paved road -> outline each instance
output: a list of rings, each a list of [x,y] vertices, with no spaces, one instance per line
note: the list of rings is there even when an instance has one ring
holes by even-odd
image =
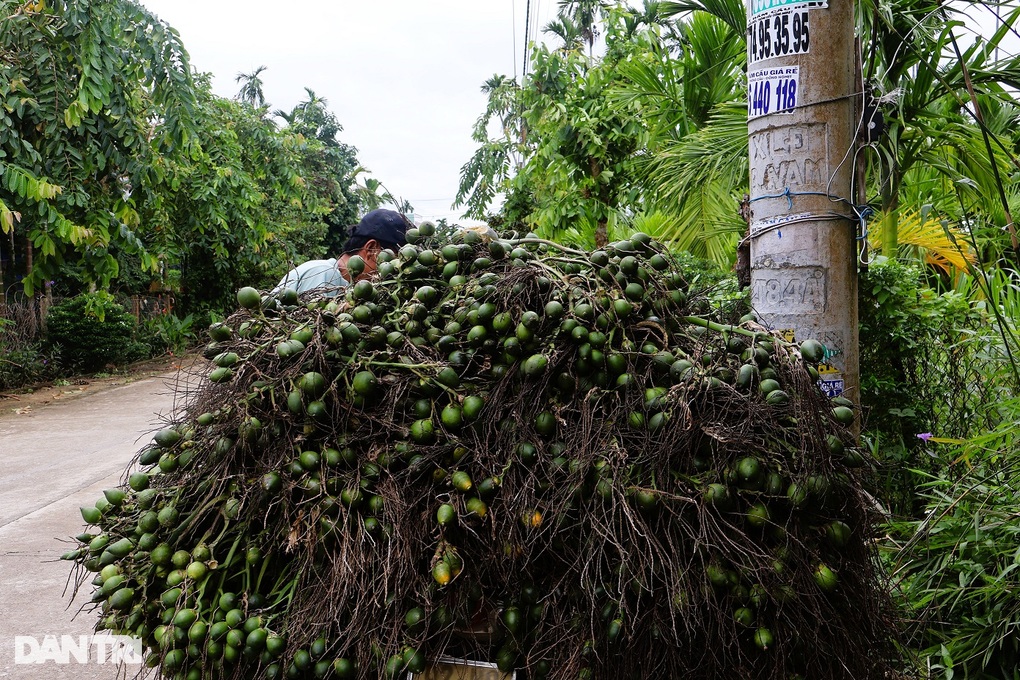
[[[89,594],[83,591],[73,603],[65,589],[70,571],[69,563],[59,561],[59,555],[68,549],[67,539],[81,532],[84,525],[77,508],[94,503],[104,489],[118,485],[133,455],[173,409],[176,378],[172,375],[138,381],[68,401],[44,406],[23,414],[8,414],[0,418],[0,677],[30,680],[107,680],[133,676],[141,666],[98,663],[102,642],[89,638],[96,615],[86,613],[74,616]],[[73,652],[88,651],[91,658],[79,663]],[[24,663],[31,660],[49,659],[42,663]],[[56,662],[66,654],[69,663]]]

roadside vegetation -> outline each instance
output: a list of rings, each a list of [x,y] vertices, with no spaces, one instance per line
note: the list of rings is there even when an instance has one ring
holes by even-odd
[[[3,0],[0,5],[0,256],[0,389],[88,367],[78,359],[88,348],[73,335],[45,334],[46,314],[68,304],[109,327],[104,315],[124,308],[138,319],[128,340],[111,347],[104,364],[124,364],[145,355],[181,350],[199,340],[197,331],[230,310],[235,289],[247,283],[268,284],[297,262],[335,252],[360,213],[384,202],[398,202],[358,161],[356,149],[340,139],[343,129],[325,100],[312,91],[290,111],[272,110],[262,91],[261,68],[237,77],[239,93],[231,100],[212,94],[208,75],[194,71],[178,34],[136,2],[20,2]]]

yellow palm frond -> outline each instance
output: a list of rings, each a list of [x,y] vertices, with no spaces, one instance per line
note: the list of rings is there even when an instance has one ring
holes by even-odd
[[[897,239],[900,247],[913,247],[922,253],[927,263],[949,274],[952,269],[966,270],[976,262],[976,257],[970,246],[964,233],[957,227],[951,225],[933,215],[924,215],[920,212],[903,210],[900,214],[898,222]],[[880,228],[869,233],[869,243],[874,250],[879,251],[882,245],[882,234]],[[880,216],[876,223],[881,223],[884,216]]]

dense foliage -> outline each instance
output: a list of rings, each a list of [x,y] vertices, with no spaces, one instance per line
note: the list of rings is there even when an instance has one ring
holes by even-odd
[[[501,219],[577,244],[604,240],[606,228],[637,226],[685,249],[727,265],[733,262],[736,241],[746,228],[738,209],[748,181],[745,80],[745,12],[742,0],[706,0],[702,2],[646,2],[640,11],[624,2],[562,2],[562,15],[545,29],[550,39],[533,45],[529,73],[521,81],[495,75],[482,88],[491,98],[473,133],[480,146],[463,168],[458,198],[471,216],[482,217],[499,194],[505,194]],[[1017,248],[1008,205],[1017,205],[1017,176],[1009,170],[1015,162],[1017,106],[1013,94],[1020,79],[1020,58],[1002,48],[1020,9],[1012,2],[1000,7],[994,32],[975,41],[964,40],[966,7],[916,0],[899,0],[889,6],[861,2],[858,21],[860,35],[867,36],[865,113],[878,132],[859,152],[869,194],[865,213],[874,215],[872,230],[886,255],[895,256],[903,243],[912,255],[956,253],[966,223],[978,249],[989,259]],[[932,215],[937,229],[902,231],[900,224],[919,214]]]
[[[971,298],[965,307],[959,295],[943,301],[920,286],[914,304],[905,304],[906,314],[886,315],[885,332],[893,339],[911,331],[930,343],[900,345],[902,365],[924,368],[905,380],[915,388],[901,403],[922,408],[905,415],[887,407],[883,411],[898,417],[909,416],[919,428],[913,435],[894,425],[871,432],[879,457],[884,460],[885,497],[894,511],[890,524],[887,563],[911,621],[912,648],[918,650],[918,662],[939,678],[1010,679],[1016,674],[1017,654],[1015,630],[1020,623],[1020,609],[1017,605],[1016,532],[1020,406],[1020,375],[1016,361],[1020,345],[1016,321],[1020,316],[1020,287],[1014,275],[998,271],[989,274],[979,271],[957,291]],[[889,276],[905,289],[916,285],[918,280],[902,269]],[[938,313],[943,309],[951,312],[944,320]]]
[[[1020,389],[1016,360],[1020,344],[1015,321],[1020,313],[1020,290],[1014,274],[994,269],[990,274],[979,269],[952,288],[938,285],[934,272],[881,259],[861,278],[862,395],[866,429],[864,436],[879,461],[875,496],[889,509],[885,561],[906,615],[912,656],[931,678],[1013,679],[1018,655],[1013,631],[1020,622],[1020,610],[1017,606],[1016,543],[1018,422],[1020,417],[1016,395]]]
[[[212,95],[207,77],[194,75],[176,32],[132,0],[25,3],[6,0],[0,4],[0,101],[0,227],[5,235],[0,250],[5,266],[0,273],[5,291],[18,283],[29,296],[53,283],[65,295],[95,288],[129,294],[153,290],[174,293],[180,312],[206,314],[225,309],[241,281],[268,283],[297,261],[335,251],[363,208],[356,177],[366,171],[357,163],[356,150],[338,139],[342,127],[323,99],[313,93],[290,112],[278,111],[279,124],[269,113],[255,73],[235,101]]]
[[[54,306],[47,318],[47,341],[65,368],[77,371],[90,372],[144,358],[148,355],[149,347],[136,339],[136,319],[106,295],[98,294],[86,294],[60,302]]]
[[[957,393],[974,375],[953,379],[954,371],[966,369],[959,360],[964,351],[961,344],[965,330],[983,324],[983,316],[973,309],[965,294],[951,289],[941,294],[925,285],[919,268],[888,260],[874,263],[860,280],[862,393],[867,429],[898,435],[907,442],[939,423],[947,436],[967,436],[974,407],[966,408],[959,402],[950,413],[944,405],[961,397]]]
[[[588,15],[565,15],[547,28],[563,45],[536,44],[531,56],[530,73],[524,83],[498,75],[485,84],[491,102],[473,130],[480,147],[463,169],[458,198],[473,217],[482,217],[496,193],[507,192],[502,216],[511,223],[525,225],[546,236],[591,247],[636,226],[667,236],[696,254],[724,261],[734,242],[731,236],[717,238],[716,230],[703,224],[686,240],[674,233],[678,224],[675,213],[667,215],[659,211],[664,201],[677,201],[676,191],[654,192],[645,180],[648,165],[670,141],[694,132],[707,121],[714,107],[738,98],[737,79],[743,60],[742,31],[707,13],[699,13],[689,26],[678,25],[679,36],[669,28],[665,6],[650,4],[641,12],[619,4],[599,9],[599,3],[579,3],[587,5]],[[729,191],[709,193],[692,185],[679,202],[684,206],[726,201]],[[599,58],[592,54],[594,36],[584,28],[595,26],[605,48]],[[733,210],[719,213],[732,230],[741,223]],[[498,120],[498,135],[490,137],[490,124]],[[716,66],[704,69],[707,58]]]
[[[1017,567],[1018,515],[1020,511],[1020,474],[1016,453],[1015,421],[974,442],[976,446],[960,449],[935,444],[932,452],[941,456],[963,453],[967,462],[946,466],[936,474],[927,475],[917,497],[924,502],[923,518],[894,525],[896,540],[901,541],[899,553],[890,557],[890,566],[900,585],[905,606],[913,620],[916,646],[922,651],[922,663],[930,667],[934,677],[979,680],[1007,680],[1015,677],[1020,661],[1020,640],[1015,632],[1020,620],[1020,604],[1016,595],[1020,582]],[[1015,400],[1008,405],[1014,418],[1020,411]]]
[[[193,337],[191,323],[206,323],[231,308],[233,292],[244,283],[271,284],[296,262],[337,252],[362,210],[392,198],[357,160],[356,149],[340,140],[341,125],[324,100],[309,89],[308,98],[289,111],[269,112],[257,72],[245,74],[238,98],[226,99],[212,94],[208,75],[194,74],[177,33],[133,0],[18,2],[3,0],[0,4],[0,228],[0,288],[11,309],[25,310],[42,326],[38,295],[72,297],[82,292],[159,296],[164,317],[142,320],[140,331],[155,354],[183,349]],[[4,363],[8,386],[53,374],[32,338],[4,344],[8,352],[23,352]],[[61,370],[81,369],[85,365],[76,360]]]
[[[156,255],[147,251],[138,230],[139,189],[160,183],[159,170],[168,157],[185,157],[195,150],[195,96],[188,58],[176,32],[131,0],[31,3],[3,0],[0,4],[0,101],[0,229],[33,256],[20,272],[27,293],[43,287],[43,282],[73,273],[83,282],[106,287],[119,273],[116,250],[137,254],[146,270],[156,267]]]
[[[322,190],[308,191],[305,162],[319,159],[322,143],[298,133],[278,129],[262,109],[212,95],[203,81],[198,90],[196,150],[190,157],[165,165],[164,176],[138,220],[150,226],[150,242],[163,261],[161,286],[180,292],[184,311],[222,310],[243,281],[267,281],[285,271],[290,261],[302,258],[302,252],[321,256],[326,227],[321,213],[334,207]],[[323,181],[340,181],[326,176]]]

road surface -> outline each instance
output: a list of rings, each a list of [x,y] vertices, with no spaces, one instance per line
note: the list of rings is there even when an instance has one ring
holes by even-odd
[[[107,680],[134,676],[141,666],[136,663],[112,665],[104,638],[91,637],[96,614],[76,614],[92,589],[88,584],[72,603],[70,590],[64,592],[70,572],[69,563],[58,560],[61,554],[70,549],[69,537],[83,532],[83,521],[77,508],[94,504],[104,489],[118,486],[134,454],[173,411],[178,380],[174,373],[114,387],[66,401],[5,413],[0,419],[0,677],[33,680]]]

